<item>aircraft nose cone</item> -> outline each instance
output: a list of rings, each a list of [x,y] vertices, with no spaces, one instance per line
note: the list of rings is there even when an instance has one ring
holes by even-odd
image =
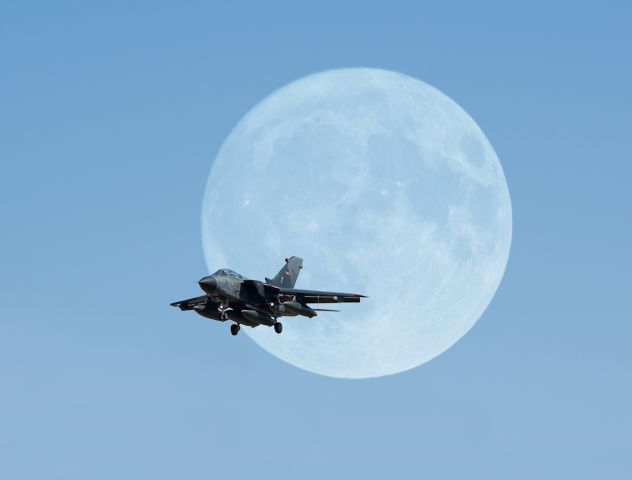
[[[211,293],[215,291],[217,288],[217,283],[216,279],[211,276],[208,276],[203,278],[198,282],[202,290],[203,290],[207,293]]]

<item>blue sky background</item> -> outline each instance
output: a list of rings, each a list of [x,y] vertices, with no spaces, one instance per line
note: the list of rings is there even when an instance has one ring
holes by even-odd
[[[628,2],[485,2],[258,2],[21,2],[4,0],[0,10],[0,479],[224,478],[624,478],[632,470],[631,296],[630,110],[632,106],[631,12]],[[456,346],[428,364],[404,374],[366,381],[344,381],[313,375],[278,361],[244,336],[231,338],[226,326],[171,309],[168,302],[196,294],[196,280],[206,272],[200,242],[200,208],[208,172],[219,145],[244,113],[270,92],[306,74],[349,65],[393,69],[425,81],[452,97],[477,121],[494,146],[503,165],[512,197],[514,226],[512,252],[504,280],[483,318]]]

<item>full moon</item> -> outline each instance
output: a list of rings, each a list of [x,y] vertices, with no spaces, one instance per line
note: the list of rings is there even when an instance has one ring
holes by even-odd
[[[499,159],[481,129],[459,105],[435,88],[404,74],[376,69],[356,68],[326,71],[302,78],[270,94],[243,117],[222,145],[211,168],[202,208],[202,236],[205,259],[210,272],[225,266],[257,280],[272,276],[282,267],[284,257],[301,256],[305,261],[296,288],[362,293],[368,297],[359,304],[334,304],[340,313],[324,312],[313,318],[284,316],[281,336],[268,327],[242,328],[259,346],[288,363],[317,374],[343,378],[369,378],[398,373],[423,364],[447,350],[476,323],[494,296],[508,261],[512,230],[512,211],[508,188]]]

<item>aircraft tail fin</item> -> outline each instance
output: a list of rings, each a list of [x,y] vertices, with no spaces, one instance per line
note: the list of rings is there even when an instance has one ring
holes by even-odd
[[[266,282],[275,286],[282,288],[294,288],[296,282],[299,274],[302,267],[303,259],[298,257],[293,256],[286,260],[286,263],[273,279],[266,278]]]

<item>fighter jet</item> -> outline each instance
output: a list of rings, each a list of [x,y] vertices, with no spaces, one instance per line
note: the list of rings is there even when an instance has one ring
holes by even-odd
[[[230,329],[232,336],[238,335],[241,324],[255,328],[260,325],[272,326],[278,335],[284,328],[277,318],[285,316],[303,316],[311,318],[316,316],[318,311],[339,311],[312,307],[307,304],[340,303],[357,303],[366,296],[360,294],[294,289],[303,262],[301,258],[294,256],[285,260],[285,264],[273,279],[265,278],[265,281],[251,280],[229,269],[221,269],[211,275],[203,277],[198,283],[205,295],[172,303],[171,306],[176,307],[183,311],[192,310],[204,317],[223,322],[230,319],[232,323]]]

